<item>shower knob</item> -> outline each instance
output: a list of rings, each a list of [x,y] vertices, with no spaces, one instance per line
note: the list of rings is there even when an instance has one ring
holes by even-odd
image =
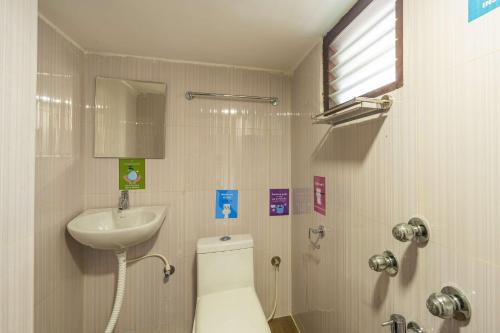
[[[372,270],[379,272],[383,271],[389,266],[390,262],[387,258],[387,257],[380,255],[374,255],[376,256],[372,256],[369,260],[369,265]]]
[[[415,322],[411,321],[413,322],[409,322],[407,326],[407,332],[414,333],[425,333],[424,329],[420,327],[420,325]]]
[[[393,254],[389,251],[384,251],[382,255],[374,255],[368,260],[369,266],[372,270],[379,272],[383,272],[384,271],[389,274],[393,276],[397,274],[398,270],[398,264],[396,259]]]
[[[430,234],[430,230],[427,222],[421,218],[417,217],[412,217],[408,223],[402,223],[397,225],[392,229],[392,233],[395,239],[405,242],[413,240],[419,244],[423,244],[428,242]]]
[[[441,292],[431,294],[427,300],[426,304],[429,311],[435,316],[445,319],[453,318],[459,321],[469,321],[471,314],[471,306],[466,296],[459,290],[453,287],[447,286],[442,289]]]
[[[447,295],[439,293],[434,293],[427,299],[427,307],[432,315],[440,317],[444,319],[448,319],[452,318],[455,310],[455,305],[453,300]]]

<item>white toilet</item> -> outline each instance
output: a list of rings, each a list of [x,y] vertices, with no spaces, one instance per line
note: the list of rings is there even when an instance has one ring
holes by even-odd
[[[195,319],[192,333],[270,333],[270,329],[254,288],[253,255],[253,240],[251,235],[233,235],[221,237],[203,238],[198,240],[197,247],[197,301]]]

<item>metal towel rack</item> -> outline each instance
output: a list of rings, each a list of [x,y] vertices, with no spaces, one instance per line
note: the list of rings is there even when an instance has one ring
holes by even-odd
[[[277,106],[280,100],[276,97],[262,97],[258,96],[236,95],[231,94],[213,93],[197,92],[187,91],[185,95],[187,100],[191,100],[196,97],[211,98],[227,99],[238,100],[242,100],[258,102],[265,102],[269,103],[274,106]]]
[[[357,97],[344,103],[340,104],[325,112],[312,116],[313,124],[328,124],[335,126],[373,115],[388,112],[392,104],[392,100],[387,94],[381,98],[377,98]]]

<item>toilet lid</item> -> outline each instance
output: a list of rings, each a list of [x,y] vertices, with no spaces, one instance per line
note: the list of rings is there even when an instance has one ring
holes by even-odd
[[[257,296],[253,287],[242,288],[216,293],[209,294],[202,297],[198,298],[196,309],[194,333],[270,333],[270,329]]]

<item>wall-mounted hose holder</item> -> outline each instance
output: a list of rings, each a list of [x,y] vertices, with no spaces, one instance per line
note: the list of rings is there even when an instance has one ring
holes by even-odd
[[[320,225],[316,228],[309,228],[309,230],[308,237],[311,244],[315,249],[320,249],[320,245],[318,243],[320,239],[324,238],[325,234],[325,228],[323,225]],[[312,238],[312,235],[316,235],[316,238],[313,242]]]
[[[279,270],[279,267],[281,263],[281,258],[279,256],[276,256],[272,257],[271,261],[271,265],[275,268]]]

